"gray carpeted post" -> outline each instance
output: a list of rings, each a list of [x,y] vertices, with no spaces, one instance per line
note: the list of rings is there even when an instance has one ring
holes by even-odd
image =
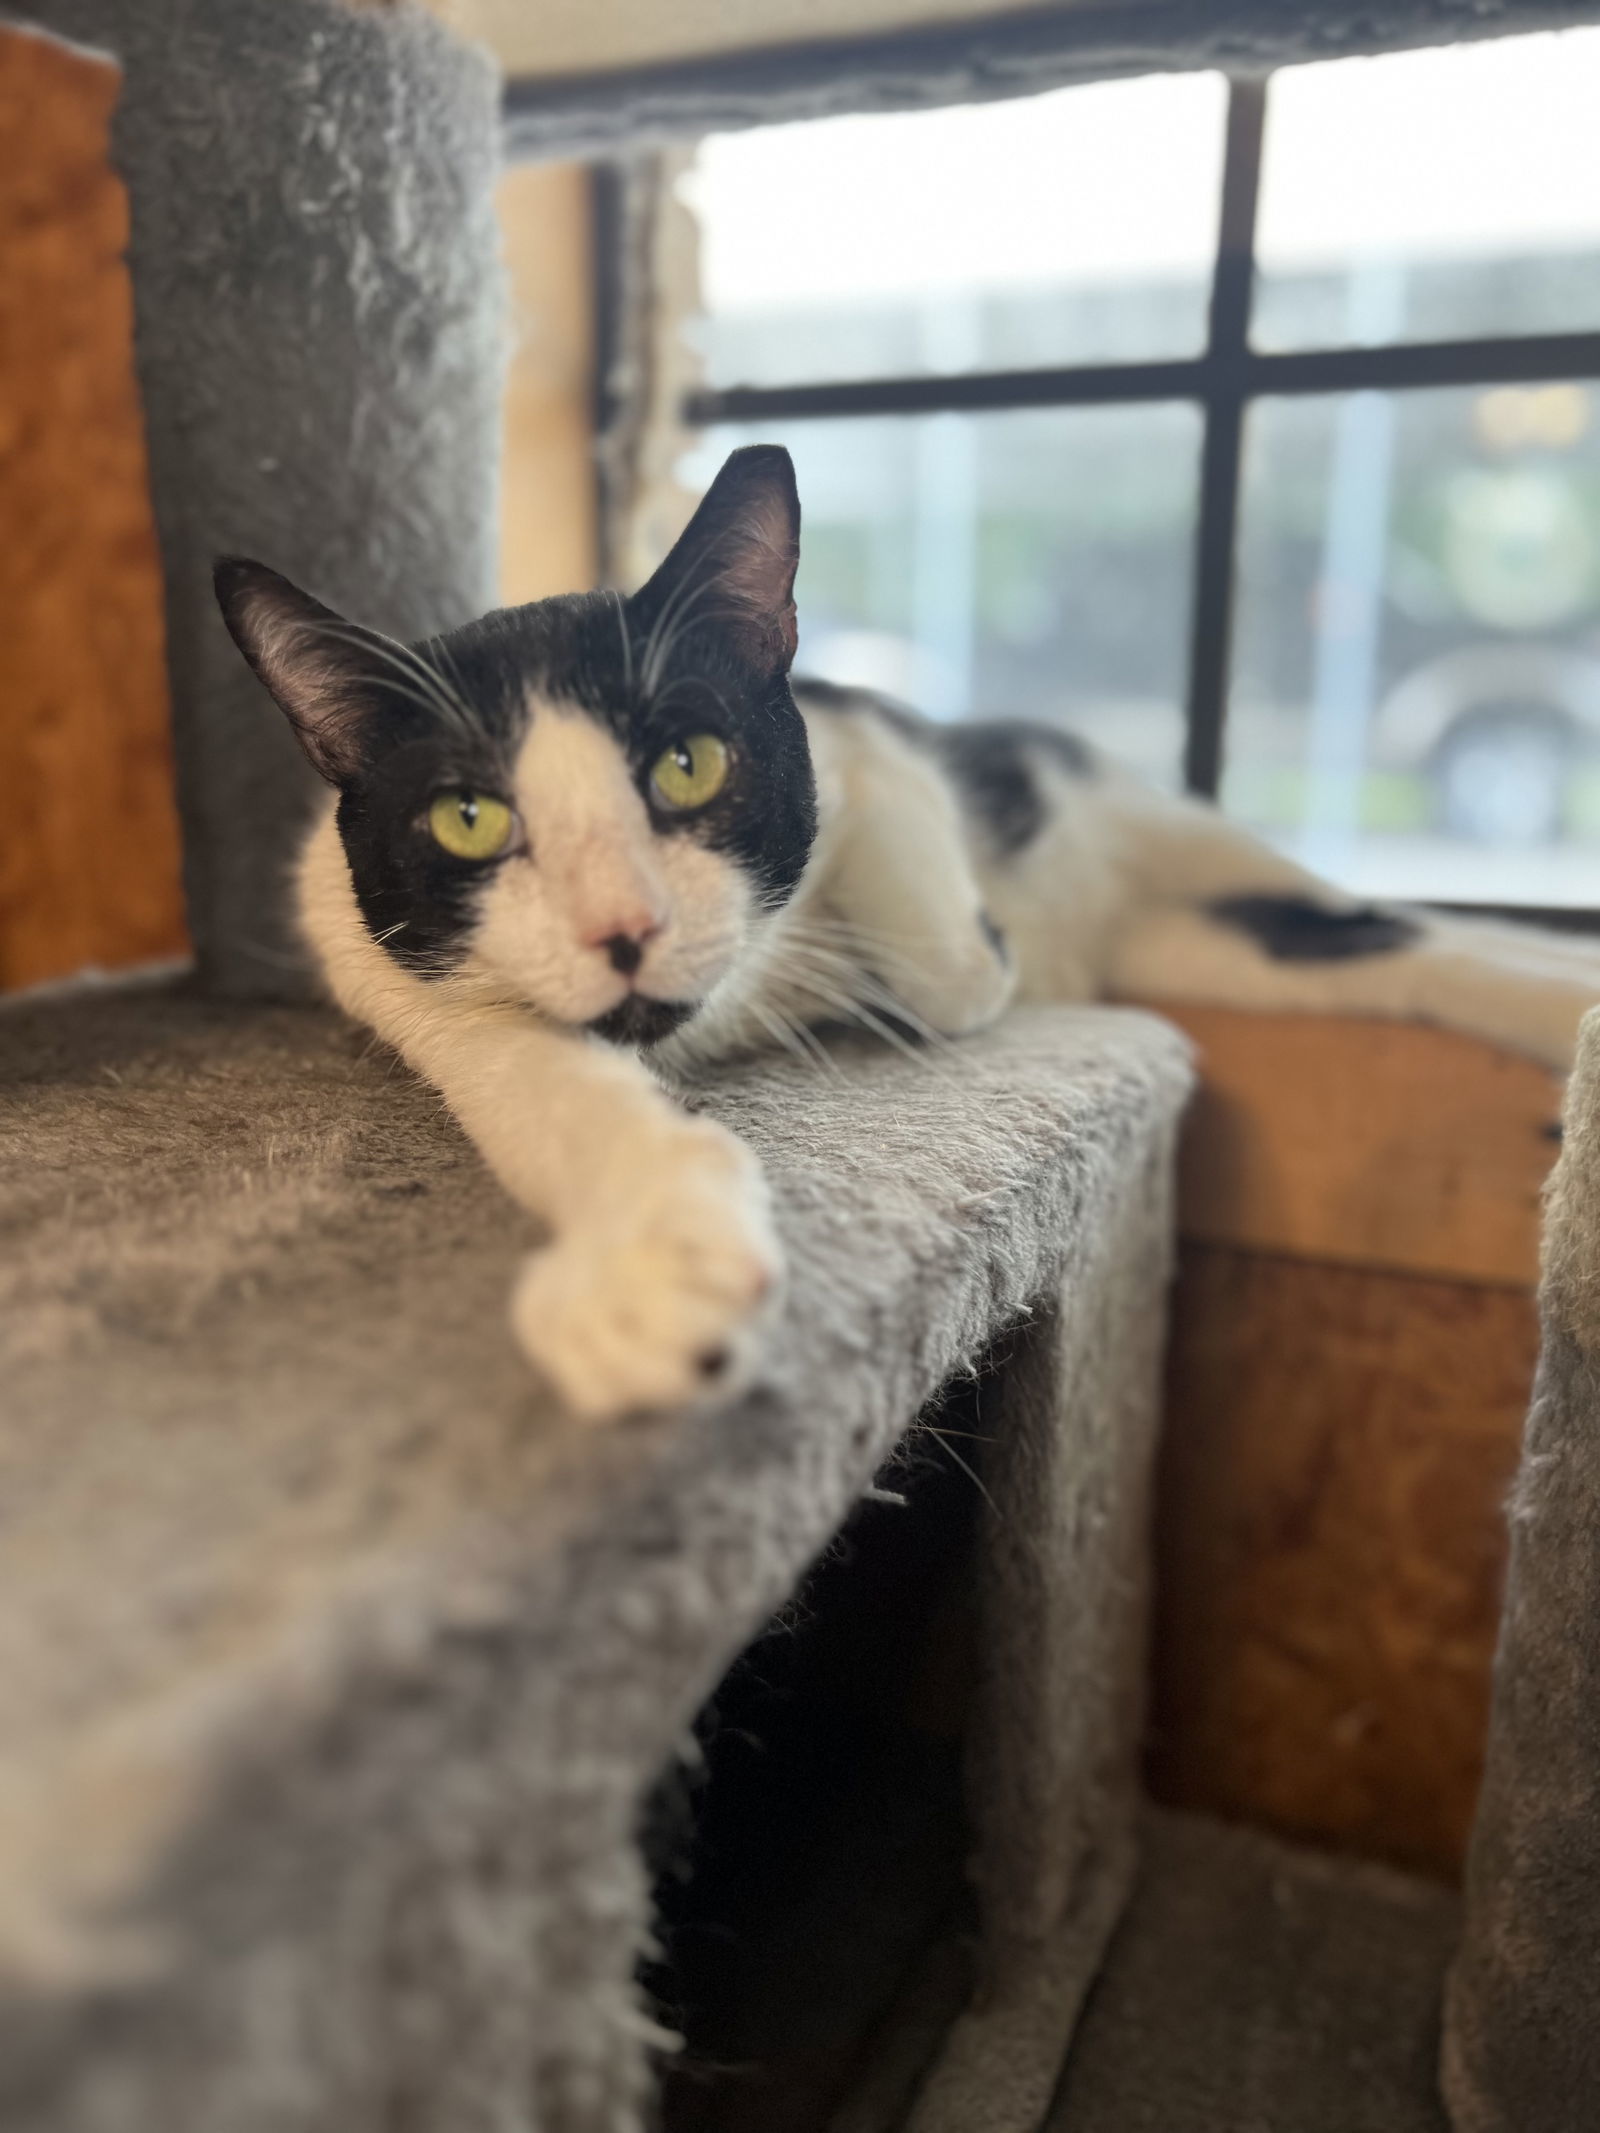
[[[1542,1290],[1543,1348],[1511,1510],[1511,1564],[1498,1654],[1487,1768],[1467,1872],[1466,1929],[1448,1993],[1442,2077],[1457,2133],[1583,2133],[1600,2122],[1600,1534],[1600,1013],[1590,1013],[1568,1095],[1564,1148],[1549,1190]]]
[[[500,160],[498,78],[487,57],[453,39],[416,5],[358,8],[315,0],[32,0],[26,13],[44,28],[111,52],[126,74],[113,140],[130,198],[138,362],[162,555],[189,918],[202,975],[210,990],[242,997],[295,991],[301,980],[286,917],[285,867],[315,781],[220,625],[209,584],[213,556],[237,550],[263,558],[362,619],[407,636],[429,632],[492,606],[503,311],[492,191]]]

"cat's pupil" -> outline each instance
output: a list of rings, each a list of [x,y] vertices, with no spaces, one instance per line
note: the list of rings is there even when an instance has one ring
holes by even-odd
[[[463,795],[459,802],[459,813],[462,821],[469,830],[476,826],[479,812],[479,807],[476,798],[470,795]]]
[[[680,742],[673,748],[673,758],[676,765],[685,776],[693,775],[694,759],[691,749],[686,743]]]

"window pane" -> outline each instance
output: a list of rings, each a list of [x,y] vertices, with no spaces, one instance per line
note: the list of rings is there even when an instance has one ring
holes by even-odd
[[[1360,892],[1496,903],[1581,904],[1600,900],[1600,390],[1567,384],[1267,400],[1251,411],[1246,443],[1241,576],[1223,804],[1287,848]]]
[[[729,448],[760,438],[787,444],[796,461],[803,515],[798,672],[882,689],[938,717],[1021,716],[1065,723],[1165,784],[1178,782],[1200,422],[1187,404],[805,423],[709,433],[685,476],[701,487]]]
[[[708,380],[714,385],[773,384],[1189,355],[1202,347],[1219,193],[1226,89],[1219,75],[1099,83],[1023,100],[904,115],[837,118],[708,138],[683,184],[702,224],[703,337]]]
[[[1253,341],[1267,351],[1600,328],[1600,30],[1585,29],[1436,50],[1289,68],[1270,81],[1258,235]]]

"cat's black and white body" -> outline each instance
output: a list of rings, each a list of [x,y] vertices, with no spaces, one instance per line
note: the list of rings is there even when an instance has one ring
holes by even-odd
[[[936,1030],[956,1033],[985,1023],[1010,998],[1041,1002],[1123,998],[1402,1017],[1458,1028],[1566,1069],[1582,1014],[1600,997],[1600,944],[1525,927],[1376,907],[1346,896],[1255,839],[1208,805],[1158,792],[1061,730],[1012,724],[934,725],[869,696],[797,682],[818,766],[824,846],[804,893],[882,946],[877,967],[920,1019]],[[996,1004],[996,980],[980,975],[972,913],[985,914],[1005,939],[1009,980]],[[845,866],[827,863],[828,824],[838,819]]]
[[[1011,725],[934,726],[880,700],[814,685],[789,686],[800,515],[787,454],[760,446],[733,455],[662,570],[631,600],[598,593],[509,611],[413,648],[346,623],[258,564],[221,564],[217,587],[231,630],[340,798],[310,835],[299,877],[302,922],[335,997],[436,1084],[507,1190],[550,1227],[513,1291],[516,1335],[574,1411],[592,1417],[679,1403],[738,1383],[779,1264],[758,1166],[733,1136],[680,1108],[670,1085],[712,1059],[777,1043],[806,1049],[817,1025],[849,1021],[956,1037],[991,1023],[1013,998],[1056,1002],[1122,996],[1412,1016],[1472,1031],[1564,1067],[1583,1011],[1600,996],[1600,952],[1564,939],[1359,907],[1199,805],[1152,792],[1060,731]]]

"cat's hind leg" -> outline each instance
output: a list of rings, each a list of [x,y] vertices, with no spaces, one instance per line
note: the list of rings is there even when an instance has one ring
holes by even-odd
[[[1117,933],[1108,964],[1109,990],[1119,998],[1409,1019],[1454,1028],[1565,1071],[1572,1062],[1578,1023],[1600,1000],[1600,946],[1507,925],[1353,905],[1330,890],[1326,900],[1298,892],[1241,892],[1197,905],[1163,905],[1130,914]]]
[[[1409,1019],[1458,1030],[1564,1070],[1571,1064],[1578,1022],[1600,999],[1600,944],[1499,922],[1362,902],[1312,874],[1207,804],[1135,792],[1122,794],[1118,832],[1128,897],[1107,935],[1106,990],[1120,997]]]

